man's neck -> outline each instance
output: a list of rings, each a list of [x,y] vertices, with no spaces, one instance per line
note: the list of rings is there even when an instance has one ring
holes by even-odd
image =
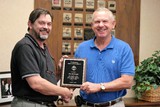
[[[96,38],[95,40],[95,44],[100,51],[104,49],[105,47],[106,49],[106,45],[107,47],[110,42],[112,37],[110,35],[109,37],[103,38]]]

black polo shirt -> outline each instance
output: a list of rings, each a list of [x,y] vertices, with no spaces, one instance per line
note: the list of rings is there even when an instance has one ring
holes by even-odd
[[[44,95],[40,93],[33,90],[29,85],[25,79],[25,77],[31,76],[34,75],[39,75],[43,78],[49,81],[54,84],[58,84],[57,83],[55,75],[55,63],[50,54],[47,47],[46,47],[44,43],[44,49],[40,48],[40,47],[33,37],[28,34],[26,34],[25,37],[16,44],[12,52],[11,63],[11,69],[12,87],[12,91],[13,95],[19,97],[23,97],[35,100],[48,102],[52,102],[56,100],[57,100],[58,97],[56,96],[50,96]]]

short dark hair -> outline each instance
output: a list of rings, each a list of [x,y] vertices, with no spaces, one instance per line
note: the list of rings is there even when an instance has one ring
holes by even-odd
[[[30,13],[29,20],[31,23],[34,23],[36,20],[37,19],[39,18],[41,14],[43,14],[47,15],[47,14],[51,16],[52,21],[53,21],[53,17],[49,11],[43,8],[38,8],[36,9],[35,9]],[[29,32],[29,28],[28,26],[28,30]]]

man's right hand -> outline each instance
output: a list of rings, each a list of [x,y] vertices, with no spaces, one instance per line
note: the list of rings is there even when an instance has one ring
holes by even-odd
[[[69,88],[64,88],[64,92],[62,96],[62,98],[65,103],[68,103],[72,98],[73,94],[73,90],[67,89]]]

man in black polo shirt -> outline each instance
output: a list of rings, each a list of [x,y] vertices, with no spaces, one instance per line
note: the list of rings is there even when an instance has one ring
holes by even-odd
[[[51,56],[45,43],[44,43],[52,29],[52,21],[53,19],[51,14],[47,10],[38,8],[32,11],[29,17],[28,26],[28,32],[30,33],[25,34],[25,37],[20,40],[15,46],[12,52],[11,63],[11,67],[12,87],[12,91],[14,98],[11,104],[12,107],[46,107],[50,106],[51,107],[55,107],[54,101],[58,100],[58,96],[61,96],[64,101],[68,103],[72,96],[72,91],[67,88],[57,86],[56,69],[55,62]],[[61,65],[61,62],[59,62],[59,65]]]

